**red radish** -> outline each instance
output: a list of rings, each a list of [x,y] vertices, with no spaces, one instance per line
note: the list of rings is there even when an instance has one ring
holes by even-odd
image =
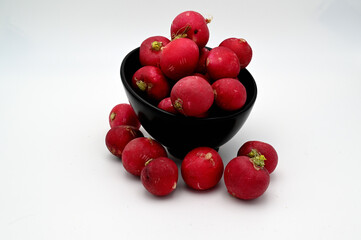
[[[259,157],[263,156],[265,160],[265,167],[268,171],[271,174],[275,169],[278,163],[278,155],[275,149],[269,144],[264,142],[258,141],[248,141],[242,145],[238,151],[237,156],[247,156],[252,158],[253,157]]]
[[[169,194],[175,190],[177,185],[178,177],[178,170],[177,166],[174,161],[166,157],[158,157],[160,158],[152,159],[148,160],[145,164],[145,166],[141,172],[141,179],[142,183],[146,190],[154,195],[159,196],[164,196]]]
[[[264,168],[264,163],[262,157],[250,158],[246,156],[239,156],[234,158],[226,165],[224,173],[224,181],[227,189],[230,194],[235,197],[245,200],[249,200],[257,198],[261,196],[267,189],[269,185],[270,181],[270,176],[266,168]]]
[[[167,38],[162,36],[153,36],[144,40],[140,46],[139,51],[139,59],[142,66],[150,65],[151,66],[155,66],[159,67],[159,65],[161,49],[169,43],[171,41]]]
[[[108,149],[112,154],[116,156],[121,158],[125,146],[132,140],[139,137],[143,137],[143,135],[141,131],[134,127],[125,125],[119,125],[121,126],[116,126],[110,129],[107,133],[105,138],[105,142]]]
[[[198,73],[205,74],[207,70],[206,67],[206,60],[208,56],[210,50],[208,50],[208,49],[204,47],[205,48],[200,49],[200,54],[197,67],[195,71]]]
[[[213,48],[209,53],[206,62],[207,71],[213,80],[217,80],[221,78],[236,78],[238,75],[240,71],[240,64],[237,55],[231,50],[225,47],[220,46],[220,47]]]
[[[220,156],[217,151],[209,147],[199,147],[190,151],[185,157],[182,162],[181,168],[181,172],[183,179],[188,186],[194,189],[199,190],[206,190],[211,188],[215,186],[220,180],[222,176],[224,167],[223,162]]]
[[[167,157],[167,153],[164,147],[160,143],[153,139],[145,137],[140,137],[132,140],[125,146],[123,151],[122,158],[122,162],[125,169],[130,173],[137,176],[140,176],[141,172],[145,165],[148,160],[153,159],[160,157]]]
[[[168,96],[170,91],[170,87],[168,82],[166,78],[158,67],[152,66],[144,66],[137,70],[134,74],[132,80],[132,87],[138,91],[144,92],[149,99],[159,101]]]
[[[134,127],[138,129],[140,128],[141,124],[138,119],[137,115],[135,114],[134,110],[130,104],[124,103],[122,103],[115,106],[114,106],[109,115],[109,123],[111,128],[116,126],[123,125],[129,125]]]
[[[181,78],[193,74],[198,64],[199,56],[199,51],[198,47],[195,42],[187,38],[180,38],[172,41],[163,48],[160,59],[160,67],[162,71],[166,76],[175,81]]]
[[[171,99],[172,98],[169,97],[165,98],[158,103],[158,108],[159,108],[168,112],[175,114],[179,113],[178,112],[173,106],[172,101],[171,103]]]
[[[243,84],[239,80],[232,78],[223,78],[213,82],[212,87],[214,92],[216,105],[222,109],[228,111],[232,111],[237,110],[244,106],[245,102],[246,102],[247,96],[246,90]]]
[[[197,44],[199,48],[205,47],[209,39],[209,30],[207,25],[210,21],[209,19],[205,19],[200,13],[193,11],[185,11],[176,16],[173,21],[171,25],[171,38],[173,39],[186,37],[192,40]]]
[[[227,47],[228,48],[235,52],[238,58],[240,63],[241,69],[246,68],[250,62],[252,58],[252,49],[246,40],[242,38],[228,38],[221,42],[219,46]]]
[[[205,114],[209,110],[212,105],[214,101],[214,97],[213,90],[211,86],[204,78],[196,76],[188,76],[179,80],[173,87],[170,94],[173,105],[176,110],[186,116],[197,116]]]

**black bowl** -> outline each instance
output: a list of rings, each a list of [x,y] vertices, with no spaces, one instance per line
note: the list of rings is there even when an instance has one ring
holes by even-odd
[[[120,74],[129,102],[136,113],[144,129],[156,140],[166,147],[169,153],[178,158],[182,158],[191,150],[196,147],[207,146],[217,150],[237,133],[246,121],[251,111],[257,96],[257,86],[251,74],[245,69],[240,70],[238,77],[245,87],[247,92],[247,99],[245,104],[241,109],[231,112],[222,111],[214,107],[208,117],[202,118],[188,117],[181,115],[177,115],[170,113],[158,108],[156,103],[147,100],[132,88],[131,83],[132,76],[141,66],[139,60],[139,48],[136,48],[126,55],[121,64]]]

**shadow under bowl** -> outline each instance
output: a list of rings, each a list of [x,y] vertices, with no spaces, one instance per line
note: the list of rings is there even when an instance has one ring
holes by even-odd
[[[189,117],[170,113],[158,108],[157,103],[151,102],[132,88],[131,83],[132,76],[138,69],[142,67],[139,61],[139,48],[136,48],[127,54],[123,60],[121,65],[120,72],[121,79],[125,89],[126,94],[130,103],[138,117],[140,122],[149,135],[166,147],[169,153],[175,157],[181,159],[191,150],[197,147],[204,146],[213,148],[217,150],[237,133],[246,121],[256,100],[257,94],[257,86],[254,79],[247,69],[242,69],[239,74],[238,78],[246,88],[247,94],[247,99],[245,105],[240,109],[236,111],[228,112],[220,110],[213,106],[208,117],[202,118]]]

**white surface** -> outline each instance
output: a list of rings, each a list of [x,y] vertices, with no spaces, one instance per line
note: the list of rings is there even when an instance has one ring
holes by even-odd
[[[361,112],[361,4],[358,0],[258,1],[182,1],[171,3],[167,1],[48,1],[2,0],[0,6],[0,238],[9,240],[38,239],[219,239],[223,238],[256,239],[361,239],[361,191],[360,166]],[[144,189],[139,180],[126,173],[121,163],[109,153],[104,144],[104,137],[109,128],[107,120],[110,109],[116,104],[127,101],[119,76],[119,66],[125,54],[136,47],[147,37],[154,35],[169,35],[170,23],[176,15],[185,10],[195,10],[205,15],[213,15],[213,21],[210,25],[211,36],[208,46],[214,47],[227,37],[245,37],[253,48],[254,56],[248,68],[256,80],[259,88],[258,98],[249,119],[239,133],[219,151],[226,164],[245,141],[254,139],[271,143],[279,153],[279,164],[271,179],[271,183],[266,193],[255,201],[239,201],[227,193],[222,179],[216,188],[207,192],[196,192],[188,189],[180,177],[177,190],[167,198],[154,198]]]

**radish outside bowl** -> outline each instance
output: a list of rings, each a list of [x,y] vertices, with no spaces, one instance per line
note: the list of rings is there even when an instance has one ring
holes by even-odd
[[[138,117],[140,122],[149,135],[166,147],[170,154],[178,158],[182,158],[191,150],[197,147],[205,146],[213,148],[217,150],[236,135],[247,119],[252,109],[257,97],[257,86],[254,79],[247,69],[242,69],[239,74],[238,78],[246,88],[247,94],[247,99],[245,104],[241,109],[230,112],[223,111],[213,107],[208,116],[203,118],[188,117],[167,112],[157,107],[157,102],[152,102],[145,97],[134,90],[131,84],[132,76],[141,66],[139,59],[139,48],[136,48],[127,54],[123,60],[121,65],[120,72],[121,79],[128,99]]]

